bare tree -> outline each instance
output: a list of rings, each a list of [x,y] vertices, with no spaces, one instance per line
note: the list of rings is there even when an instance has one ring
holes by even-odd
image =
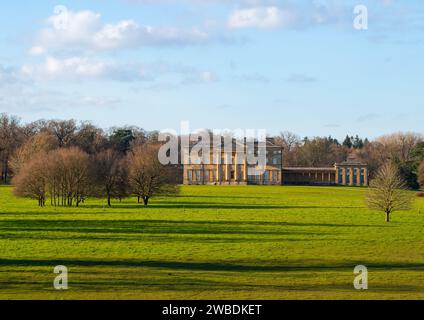
[[[283,143],[281,143],[285,150],[286,150],[289,152],[291,152],[294,147],[299,144],[300,144],[301,140],[299,136],[291,132],[287,131],[283,132],[281,132],[279,137],[277,137],[277,141],[281,141]]]
[[[40,153],[46,153],[55,149],[58,147],[56,141],[49,132],[42,132],[32,136],[20,147],[19,147],[11,158],[9,162],[10,167],[14,174],[18,174],[22,166]]]
[[[134,194],[143,200],[145,206],[147,206],[151,198],[155,195],[177,193],[179,189],[175,186],[169,184],[170,178],[170,170],[159,162],[158,155],[160,145],[146,144],[141,146],[137,146],[129,153],[128,158],[129,182]]]
[[[375,178],[371,182],[370,187],[366,199],[367,206],[371,209],[382,211],[386,213],[386,222],[390,222],[390,214],[396,211],[410,210],[412,204],[412,197],[406,190],[406,184],[400,175],[396,166],[391,162],[386,162],[379,170]]]
[[[108,206],[111,207],[111,201],[112,197],[120,198],[121,199],[127,194],[126,189],[127,172],[121,155],[117,152],[109,149],[95,155],[90,170],[93,177],[93,181],[97,191],[94,195],[101,197],[106,197],[107,199]]]
[[[78,148],[72,147],[74,148],[56,150],[51,156],[56,160],[56,166],[53,171],[61,175],[61,186],[62,192],[61,196],[64,201],[64,205],[71,206],[75,203],[77,207],[84,201],[89,191],[90,186],[89,182],[89,156]]]
[[[5,114],[1,114],[0,117],[0,164],[1,174],[0,178],[4,183],[8,183],[10,175],[9,160],[15,151],[20,145],[22,143],[23,137],[19,121],[19,119],[15,117],[11,117]]]
[[[413,152],[415,148],[420,141],[423,141],[423,137],[419,134],[414,133],[410,132],[404,133],[401,132],[383,136],[376,139],[376,141],[380,143],[384,146],[385,156],[393,160],[397,160],[401,162],[407,162],[412,160],[413,156]]]
[[[26,161],[20,169],[18,174],[13,180],[15,187],[15,194],[24,197],[37,198],[40,206],[44,206],[48,196],[50,196],[52,206],[71,206],[74,204],[78,207],[87,195],[90,187],[89,183],[88,166],[88,155],[77,148],[71,148],[69,149],[58,149],[49,153],[41,152],[29,161]]]
[[[74,134],[72,138],[72,145],[78,147],[82,150],[89,154],[94,154],[105,148],[107,143],[107,139],[102,129],[98,128],[89,122],[83,122],[79,125],[78,129]]]
[[[58,142],[60,148],[70,146],[71,143],[77,128],[75,120],[66,120],[62,121],[58,120],[53,120],[48,122],[48,128],[55,137],[57,138]]]
[[[44,207],[46,203],[47,191],[46,174],[47,170],[46,155],[44,154],[38,154],[38,155],[26,163],[21,169],[18,175],[15,176],[12,180],[13,185],[15,186],[14,190],[14,194],[19,197],[24,197],[33,199],[37,199],[39,207]]]

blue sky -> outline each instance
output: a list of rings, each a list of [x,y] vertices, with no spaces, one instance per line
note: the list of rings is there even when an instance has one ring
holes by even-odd
[[[130,124],[149,129],[179,128],[180,121],[189,120],[192,128],[267,129],[269,133],[292,131],[302,136],[329,135],[342,139],[347,133],[373,137],[396,131],[416,131],[422,133],[424,74],[424,4],[418,0],[365,0],[361,1],[311,0],[292,1],[284,0],[146,0],[22,1],[18,0],[2,4],[0,28],[0,111],[19,116],[26,122],[42,118],[89,120],[102,127]],[[354,7],[360,4],[367,5],[369,16],[368,30],[353,29]]]

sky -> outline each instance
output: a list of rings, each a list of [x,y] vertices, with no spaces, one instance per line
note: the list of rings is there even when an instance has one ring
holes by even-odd
[[[288,130],[302,136],[331,136],[341,139],[347,134],[372,138],[391,132],[412,130],[423,134],[424,102],[424,4],[419,0],[343,0],[119,0],[29,1],[17,0],[2,3],[0,19],[0,112],[18,116],[24,123],[40,119],[65,119],[88,120],[104,128],[113,126],[134,125],[150,130],[179,129],[181,121],[190,121],[190,129],[266,129],[271,135]],[[354,29],[355,8],[364,4],[368,14],[368,29]]]

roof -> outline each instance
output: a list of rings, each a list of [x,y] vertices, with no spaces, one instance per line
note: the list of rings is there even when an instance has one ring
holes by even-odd
[[[221,137],[221,141],[215,141],[218,139],[210,139],[209,143],[209,147],[207,142],[202,140],[198,141],[191,141],[189,146],[184,148],[193,148],[194,146],[207,148],[208,147],[212,149],[213,148],[219,148],[223,149],[225,145],[224,142],[224,137]],[[283,149],[283,147],[275,144],[272,138],[267,138],[266,143],[266,147],[269,148],[274,148]],[[245,144],[243,140],[237,139],[233,139],[232,143],[233,145],[233,149],[236,149],[236,145],[242,148],[244,148]],[[258,145],[258,141],[256,140],[254,142],[256,148]],[[251,143],[251,141],[248,142]]]
[[[335,171],[335,168],[333,167],[283,167],[283,171]]]
[[[340,163],[336,163],[335,166],[368,166],[366,165],[368,164],[357,161],[350,161],[348,160]]]

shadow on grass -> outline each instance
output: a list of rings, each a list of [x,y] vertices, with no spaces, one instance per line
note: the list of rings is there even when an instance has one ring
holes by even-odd
[[[67,236],[63,233],[79,234],[140,235],[206,235],[223,235],[245,237],[253,238],[263,236],[323,236],[338,233],[342,233],[334,228],[347,227],[371,227],[378,228],[381,226],[365,225],[342,224],[302,223],[275,222],[263,221],[207,221],[209,220],[198,221],[168,220],[81,220],[9,220],[0,222],[0,238],[5,239],[9,239],[15,236],[30,237],[31,233],[40,233],[34,237],[49,236],[41,233],[52,232],[62,232],[61,236]],[[323,230],[318,228],[331,228],[331,232],[328,230]]]
[[[107,208],[103,205],[95,204],[88,204],[81,206],[82,208],[97,209],[136,209],[140,210],[159,209],[226,209],[249,210],[266,210],[285,209],[283,210],[292,209],[363,209],[366,207],[360,206],[321,206],[281,205],[259,204],[250,205],[244,204],[225,203],[203,202],[199,203],[191,202],[171,202],[169,201],[165,203],[152,202],[149,206],[145,207],[141,204],[117,204],[111,208]]]
[[[323,263],[303,263],[299,261],[291,263],[277,261],[272,265],[252,265],[236,263],[204,262],[155,261],[133,260],[97,260],[59,259],[51,260],[29,259],[0,259],[0,267],[50,267],[60,265],[64,265],[70,267],[119,267],[148,268],[174,270],[208,271],[239,272],[291,272],[306,271],[310,272],[329,271],[341,271],[352,270],[354,266],[358,265],[358,261],[346,262],[341,263],[337,262],[333,263],[329,262]],[[424,271],[424,263],[396,262],[366,262],[362,261],[361,264],[366,265],[370,271],[383,270],[397,270]]]
[[[389,228],[393,226],[386,224],[385,225],[379,224],[373,225],[369,224],[333,223],[294,222],[278,221],[246,220],[241,221],[235,220],[156,220],[148,219],[126,220],[58,220],[60,219],[53,220],[37,219],[19,220],[9,219],[0,221],[0,230],[13,229],[17,229],[20,227],[26,227],[30,228],[40,226],[71,226],[72,223],[75,226],[92,226],[99,229],[120,228],[137,228],[149,225],[167,225],[177,227],[190,225],[195,226],[201,225],[210,227],[221,226],[231,226],[235,228],[246,227],[244,226],[261,227],[271,226],[278,227],[361,227],[384,228]]]

